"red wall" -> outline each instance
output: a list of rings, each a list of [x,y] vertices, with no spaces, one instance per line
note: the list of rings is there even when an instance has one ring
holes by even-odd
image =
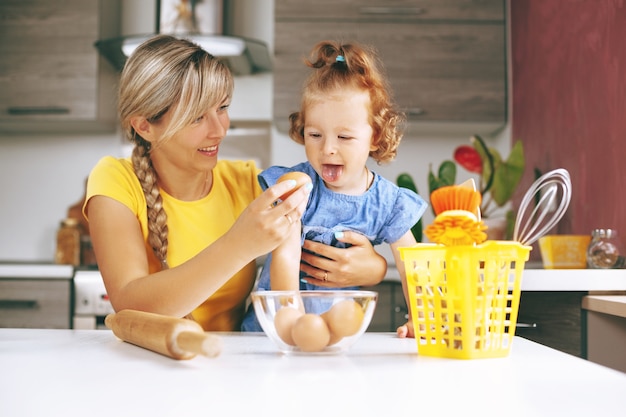
[[[561,166],[570,172],[573,185],[572,202],[568,211],[554,232],[561,234],[589,234],[593,228],[613,228],[619,230],[622,242],[626,240],[626,0],[510,0],[511,21],[512,139],[524,141],[527,165],[521,189],[526,190],[533,180],[533,167],[545,172]]]

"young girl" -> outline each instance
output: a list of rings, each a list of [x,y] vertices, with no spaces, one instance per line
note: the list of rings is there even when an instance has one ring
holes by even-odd
[[[377,58],[375,54],[356,44],[341,44],[325,41],[315,46],[307,63],[313,70],[304,86],[300,111],[290,115],[290,138],[304,146],[308,161],[289,168],[277,166],[271,167],[260,174],[259,179],[263,189],[272,186],[285,172],[302,171],[311,177],[313,186],[307,207],[301,219],[302,233],[299,228],[291,229],[289,238],[269,255],[258,282],[258,290],[307,290],[342,287],[349,290],[335,277],[327,273],[320,277],[303,277],[302,285],[299,277],[300,249],[302,239],[309,239],[340,247],[342,243],[338,240],[344,231],[356,231],[368,237],[372,245],[390,243],[396,265],[402,265],[398,247],[413,246],[416,242],[410,230],[426,210],[427,205],[423,199],[412,191],[399,187],[367,168],[366,163],[370,156],[379,164],[394,160],[402,135],[399,126],[404,120],[403,115],[394,108],[386,79],[377,66]],[[253,311],[249,308],[242,327],[244,331],[261,331]],[[399,267],[403,286],[406,295],[404,271]]]

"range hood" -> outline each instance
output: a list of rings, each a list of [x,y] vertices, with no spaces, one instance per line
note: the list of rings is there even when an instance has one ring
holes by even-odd
[[[267,45],[261,41],[244,37],[232,36],[222,34],[222,28],[231,26],[228,20],[228,1],[157,0],[156,5],[156,33],[124,36],[96,41],[95,46],[100,52],[116,69],[121,70],[128,57],[138,45],[158,33],[171,35],[193,41],[215,56],[223,60],[229,67],[234,75],[248,75],[272,70],[272,62]],[[201,24],[210,21],[209,27]],[[202,30],[207,29],[209,33]]]

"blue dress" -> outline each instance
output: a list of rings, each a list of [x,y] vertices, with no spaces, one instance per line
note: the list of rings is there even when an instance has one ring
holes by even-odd
[[[375,173],[371,187],[363,195],[349,195],[333,192],[326,187],[322,179],[308,162],[304,162],[290,168],[278,166],[273,166],[260,173],[259,178],[260,185],[264,190],[275,183],[279,177],[287,172],[295,171],[304,172],[310,176],[313,184],[306,210],[302,218],[302,242],[307,239],[345,249],[349,245],[336,240],[334,232],[353,231],[366,235],[374,247],[383,243],[391,244],[398,240],[417,223],[427,208],[427,203],[418,195],[412,191],[401,187]],[[241,327],[242,331],[262,331],[251,304]],[[269,264],[272,258],[269,253],[258,281],[258,291],[270,290]],[[300,290],[326,290],[331,289],[300,281]],[[341,287],[342,290],[358,289],[356,287]]]

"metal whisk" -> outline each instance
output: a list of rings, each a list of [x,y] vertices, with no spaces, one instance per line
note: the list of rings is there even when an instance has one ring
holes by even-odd
[[[515,223],[513,239],[524,245],[530,245],[544,235],[558,223],[565,213],[571,200],[571,179],[567,170],[560,168],[544,174],[533,183],[524,196],[520,204]],[[529,209],[534,205],[533,211]]]

